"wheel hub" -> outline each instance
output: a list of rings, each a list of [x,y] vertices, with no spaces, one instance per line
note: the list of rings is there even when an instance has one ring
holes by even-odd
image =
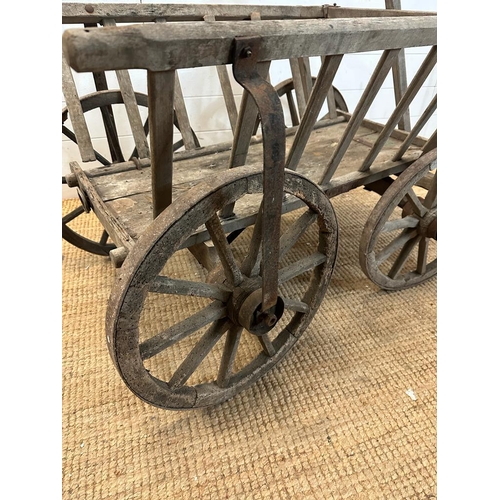
[[[418,231],[420,235],[437,240],[437,212],[435,209],[429,210],[426,213],[422,218],[416,213],[415,213],[411,202],[407,202],[402,209],[402,218],[409,216],[416,217],[419,219]],[[423,203],[424,199],[420,197],[417,198]]]
[[[423,236],[437,240],[437,214],[436,210],[429,210],[420,221],[418,228],[419,233]]]
[[[262,289],[258,288],[246,296],[238,310],[237,319],[238,323],[251,333],[257,336],[261,336],[272,330],[282,316],[284,311],[284,303],[282,298],[278,297],[276,304],[271,308],[266,311],[261,311],[262,299]]]

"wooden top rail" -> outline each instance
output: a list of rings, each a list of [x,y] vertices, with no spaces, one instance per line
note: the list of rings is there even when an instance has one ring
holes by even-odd
[[[163,18],[167,21],[202,21],[206,15],[213,16],[218,20],[250,20],[251,12],[260,12],[263,19],[298,19],[321,18],[325,17],[326,9],[322,6],[295,6],[261,5],[173,4],[134,4],[126,3],[108,4],[62,3],[62,24],[97,23],[106,18],[113,18],[118,23],[152,22],[159,18]]]
[[[386,17],[409,16],[431,16],[436,15],[436,12],[426,11],[415,11],[395,9],[382,9],[360,8],[347,8],[336,6],[326,6],[326,17],[331,18],[351,18],[374,17]]]
[[[337,18],[342,17],[361,17],[434,15],[436,13],[421,11],[395,11],[383,9],[373,9],[345,8],[327,5],[310,6],[252,5],[233,5],[153,4],[141,4],[119,3],[115,4],[83,3],[62,3],[62,24],[100,23],[107,18],[112,18],[118,23],[152,22],[159,18],[163,18],[167,21],[202,21],[205,15],[214,16],[216,20],[250,20],[251,12],[259,12],[262,20],[305,19],[311,19],[327,17]]]
[[[233,42],[235,37],[246,36],[259,36],[263,37],[259,57],[260,61],[361,52],[433,45],[437,45],[437,16],[403,16],[398,17],[363,18],[359,19],[320,19],[306,20],[252,21],[237,23],[227,21],[180,23],[162,23],[98,28],[70,29],[63,32],[63,49],[68,62],[73,69],[79,72],[127,69],[146,69],[152,71],[163,71],[182,68],[228,64],[233,62]]]

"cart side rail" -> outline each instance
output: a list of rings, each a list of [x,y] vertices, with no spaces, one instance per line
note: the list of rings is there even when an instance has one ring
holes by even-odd
[[[397,124],[436,63],[437,55],[437,20],[435,16],[400,16],[396,17],[367,17],[352,19],[283,20],[236,23],[224,21],[206,22],[164,23],[67,30],[63,35],[64,54],[72,68],[79,72],[91,71],[96,72],[111,70],[146,69],[148,77],[149,118],[151,134],[151,157],[154,198],[163,200],[156,210],[158,214],[170,201],[165,193],[171,191],[173,160],[173,148],[165,138],[171,138],[177,69],[231,64],[235,62],[234,40],[241,37],[259,38],[259,51],[255,61],[261,77],[266,78],[271,60],[283,59],[298,60],[314,56],[322,56],[323,63],[315,85],[309,98],[287,162],[288,168],[296,168],[317,118],[317,114],[345,54],[370,51],[383,51],[380,60],[355,111],[348,116],[349,122],[341,140],[334,146],[330,162],[326,166],[322,184],[328,184],[350,145],[358,128],[365,123],[365,115],[404,47],[433,47],[422,66],[397,105],[387,124],[381,128],[378,140],[372,146],[360,168],[361,172],[368,170],[388,138],[393,136]],[[231,167],[243,164],[251,137],[241,132],[244,127],[255,126],[242,103],[234,138]],[[431,103],[416,127],[411,132],[396,131],[414,139],[426,118],[430,118],[438,99],[435,103]],[[400,158],[404,155],[403,145],[399,153]],[[434,144],[436,137],[434,133],[430,140]]]
[[[63,33],[63,44],[66,57],[71,67],[79,72],[130,69],[145,69],[151,71],[165,71],[176,69],[233,64],[232,49],[234,38],[246,36],[262,36],[262,45],[258,61],[354,53],[359,52],[437,45],[437,18],[433,16],[383,17],[382,18],[263,21],[256,23],[236,23],[225,21],[213,23],[170,23],[122,26],[98,29],[69,29]]]
[[[344,8],[332,5],[305,6],[283,5],[223,5],[173,4],[153,4],[147,3],[137,4],[123,3],[109,4],[95,3],[91,4],[79,3],[62,3],[62,24],[99,23],[108,18],[113,19],[118,23],[128,23],[153,22],[160,18],[169,21],[203,21],[206,16],[214,16],[216,20],[234,21],[239,20],[250,20],[252,13],[259,12],[262,19],[271,20],[296,19],[314,19],[326,17],[334,18],[363,17],[412,16],[419,15],[424,16],[435,15],[435,12],[421,11],[401,11],[377,9]]]

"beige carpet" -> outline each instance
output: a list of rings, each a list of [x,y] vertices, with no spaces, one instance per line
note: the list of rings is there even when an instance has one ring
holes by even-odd
[[[341,230],[339,256],[334,276],[321,307],[308,329],[281,363],[249,389],[216,408],[178,412],[164,411],[143,403],[126,388],[112,364],[105,344],[104,327],[106,308],[115,273],[108,259],[85,253],[63,241],[63,361],[63,407],[62,424],[63,446],[63,496],[64,500],[93,499],[401,499],[436,499],[436,279],[409,290],[388,293],[380,290],[363,275],[357,260],[359,239],[364,223],[379,197],[359,189],[333,199]],[[78,224],[95,226],[92,216],[78,217]],[[76,202],[64,201],[63,214]]]

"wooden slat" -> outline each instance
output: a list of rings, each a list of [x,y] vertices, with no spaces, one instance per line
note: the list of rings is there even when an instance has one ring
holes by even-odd
[[[437,147],[437,129],[431,136],[423,147],[422,152],[424,154],[432,150]]]
[[[146,158],[150,156],[149,147],[136,99],[129,72],[126,70],[117,70],[116,74],[119,85],[121,91],[129,122],[139,158]],[[104,26],[116,26],[116,21],[113,19],[106,19],[102,21]]]
[[[437,108],[437,94],[432,100],[424,112],[410,132],[408,136],[404,141],[399,149],[392,159],[395,161],[401,159],[404,154],[422,129],[423,127],[428,121]]]
[[[125,161],[119,139],[112,106],[110,104],[106,106],[100,106],[100,111],[102,118],[112,163],[117,163]],[[108,86],[107,77],[105,71],[99,71],[92,74],[94,80],[96,91],[108,91]],[[98,27],[98,23],[84,23],[84,27],[89,28],[94,28]],[[97,159],[99,160],[99,154],[96,152]]]
[[[162,210],[172,203],[173,153],[173,132],[174,112],[173,105],[175,81],[175,71],[166,71],[164,72],[148,72],[148,95],[149,121],[151,144],[152,195],[153,199],[153,217],[158,216]]]
[[[366,114],[382,85],[398,54],[399,50],[388,50],[384,51],[356,108],[350,120],[342,138],[338,144],[327,166],[321,183],[328,183],[334,174],[350,144],[362,122]]]
[[[106,205],[77,162],[70,162],[70,168],[72,172],[78,179],[78,183],[89,199],[94,212],[113,241],[118,246],[122,246],[129,250],[132,248],[138,235],[132,234],[123,227],[115,213]]]
[[[225,66],[217,66],[217,71],[223,94],[228,115],[230,122],[231,128],[234,134],[236,129],[238,117],[238,112],[231,85],[227,67]]]
[[[63,53],[62,58],[62,88],[68,111],[75,134],[81,157],[83,162],[91,161],[95,161],[96,157],[94,151],[91,141],[90,134],[86,123],[76,87],[70,68]]]
[[[400,101],[407,88],[407,84],[406,63],[404,50],[402,50],[397,59],[392,70],[395,99],[396,106]],[[403,115],[398,125],[400,129],[410,131],[411,127],[410,116],[409,109]],[[385,0],[386,9],[401,10],[401,0]]]
[[[227,111],[231,127],[233,134],[235,133],[237,125],[238,113],[230,80],[228,72],[227,66],[218,66],[216,67]],[[208,22],[215,22],[215,15],[204,15],[204,20]]]
[[[384,124],[370,120],[365,118],[362,122],[362,126],[366,127],[374,131],[379,132],[383,130]],[[404,141],[408,136],[408,132],[398,129],[394,129],[391,133],[391,137],[400,141]],[[422,147],[426,143],[427,139],[419,136],[416,136],[413,141],[412,144],[418,147]],[[343,110],[337,110],[339,115],[346,118],[346,120],[350,120],[352,117],[352,113],[341,111]],[[323,122],[324,121],[318,122],[317,126]]]
[[[330,119],[336,119],[338,116],[337,110],[337,106],[335,100],[335,96],[333,88],[329,88],[327,95],[328,115],[329,120]],[[325,55],[321,57],[322,64],[324,64],[325,59]]]
[[[290,58],[289,61],[292,75],[293,85],[295,93],[299,115],[300,119],[304,114],[307,102],[306,91],[304,88],[300,69],[299,58]]]
[[[383,18],[262,21],[258,23],[238,23],[222,21],[215,23],[164,23],[123,26],[99,29],[68,29],[63,34],[63,46],[68,63],[77,71],[93,71],[140,68],[159,71],[189,67],[224,65],[233,63],[233,45],[235,36],[262,36],[262,41],[259,50],[259,61],[351,53],[366,51],[398,49],[402,47],[428,46],[437,44],[437,15],[414,17]]]
[[[332,86],[332,82],[343,57],[342,55],[336,55],[326,57],[321,67],[314,88],[313,86],[311,97],[308,101],[304,116],[300,124],[287,158],[285,167],[292,170],[296,169],[305,148],[310,135],[317,120],[318,116],[327,94]]]
[[[292,78],[296,95],[298,108],[300,118],[304,115],[308,100],[312,90],[312,79],[309,58],[305,57],[298,58],[290,58],[290,65],[292,74]]]
[[[177,72],[175,74],[174,99],[174,107],[176,114],[177,120],[183,141],[186,150],[191,150],[196,148],[196,145],[193,133],[189,120],[185,103],[179,78]]]
[[[391,17],[424,16],[432,16],[437,13],[430,11],[400,10],[377,9],[363,8],[349,8],[330,6],[329,5],[327,15],[330,18],[362,18],[371,17],[369,18],[378,17]]]
[[[360,168],[361,171],[367,170],[373,162],[399,121],[405,112],[409,107],[414,98],[431,72],[437,60],[437,47],[433,46],[426,57],[409,86],[407,90],[391,115],[366,158]]]
[[[126,23],[145,22],[153,22],[158,18],[164,18],[168,21],[203,21],[205,15],[212,15],[218,20],[249,20],[251,12],[259,11],[264,19],[292,19],[323,18],[325,12],[322,6],[266,5],[232,5],[228,4],[220,5],[173,4],[135,3],[131,4],[123,3],[112,4],[100,3],[91,4],[91,12],[87,11],[85,3],[62,3],[62,24],[77,24],[85,22],[99,23],[106,18],[114,18],[118,22]]]

